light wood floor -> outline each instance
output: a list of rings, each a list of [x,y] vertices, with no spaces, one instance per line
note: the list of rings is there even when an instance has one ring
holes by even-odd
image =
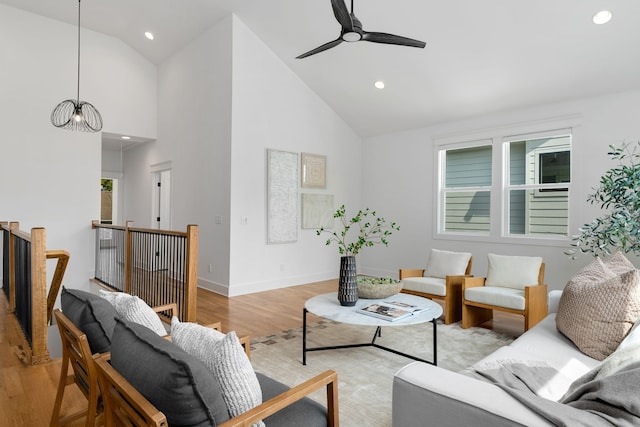
[[[246,335],[257,337],[301,326],[304,302],[312,296],[337,290],[337,280],[322,282],[229,298],[201,289],[198,293],[197,322],[204,324],[221,321],[225,331],[235,330],[239,336]],[[48,425],[55,397],[60,371],[60,359],[36,366],[24,366],[14,353],[14,347],[19,341],[16,331],[8,320],[7,303],[3,292],[0,292],[0,425],[21,427],[26,426],[38,427]],[[523,320],[517,316],[497,313],[495,319],[481,326],[515,336],[520,335],[523,331]],[[62,413],[70,413],[82,408],[87,401],[75,387],[67,387]],[[313,315],[308,320],[313,321]]]

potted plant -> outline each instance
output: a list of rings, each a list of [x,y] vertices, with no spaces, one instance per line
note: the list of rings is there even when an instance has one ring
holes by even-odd
[[[321,228],[316,231],[317,236],[325,234],[329,235],[326,241],[326,246],[336,242],[341,257],[338,294],[338,298],[342,306],[354,306],[358,298],[355,257],[363,247],[371,247],[378,244],[388,245],[388,238],[393,232],[401,230],[396,222],[389,222],[374,211],[368,208],[358,211],[354,217],[348,218],[345,206],[341,205],[332,216],[341,221],[342,227],[335,231]]]
[[[601,177],[599,187],[587,197],[587,201],[592,204],[599,204],[607,213],[580,228],[579,234],[573,237],[572,249],[566,252],[574,258],[578,252],[589,253],[595,256],[609,255],[617,250],[636,254],[640,253],[640,155],[638,151],[640,141],[634,141],[623,144],[619,149],[611,144],[608,154],[612,159],[618,161],[618,166],[610,169]]]

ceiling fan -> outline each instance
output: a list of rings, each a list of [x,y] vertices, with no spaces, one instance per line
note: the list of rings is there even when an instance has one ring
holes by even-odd
[[[300,55],[295,59],[301,59],[316,54],[334,47],[338,45],[344,41],[349,42],[356,42],[361,40],[378,43],[424,48],[426,44],[425,42],[409,38],[391,34],[378,32],[368,32],[363,30],[361,21],[354,15],[353,0],[351,0],[351,13],[349,13],[344,0],[331,0],[334,15],[341,26],[341,32],[338,38]]]

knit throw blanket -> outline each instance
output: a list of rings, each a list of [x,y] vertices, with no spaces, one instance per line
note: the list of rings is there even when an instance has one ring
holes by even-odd
[[[640,345],[636,345],[617,351],[594,368],[573,382],[564,377],[555,369],[543,362],[503,361],[496,361],[481,365],[477,365],[464,373],[468,375],[496,384],[526,406],[556,426],[618,426],[623,427],[640,426]]]

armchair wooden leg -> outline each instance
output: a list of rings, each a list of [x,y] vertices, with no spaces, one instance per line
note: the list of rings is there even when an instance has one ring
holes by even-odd
[[[465,329],[478,325],[493,318],[493,310],[489,309],[472,306],[467,305],[463,304],[462,309],[462,328]]]
[[[445,324],[449,324],[462,320],[462,296],[461,287],[453,287],[449,290],[453,291],[445,297],[445,318],[444,320]]]

